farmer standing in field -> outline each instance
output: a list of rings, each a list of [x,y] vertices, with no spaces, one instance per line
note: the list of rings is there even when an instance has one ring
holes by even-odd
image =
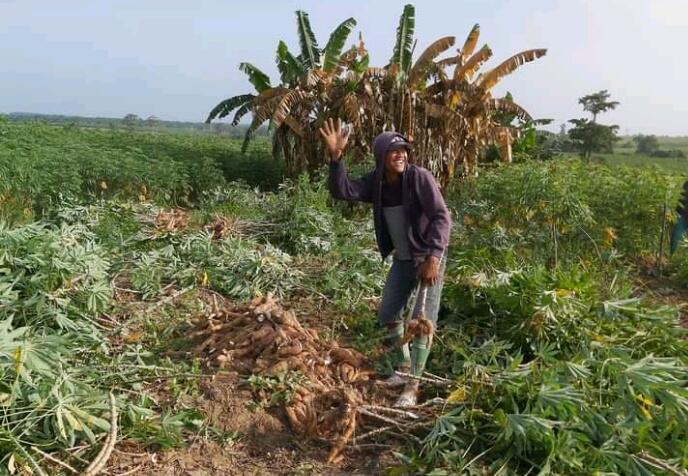
[[[376,137],[373,144],[375,167],[373,171],[357,179],[350,178],[341,159],[351,130],[343,130],[341,120],[335,124],[331,118],[320,131],[330,156],[329,189],[334,198],[372,203],[377,244],[383,259],[393,253],[393,262],[386,281],[378,314],[379,322],[388,329],[386,341],[397,371],[422,376],[429,353],[433,332],[437,320],[451,224],[450,215],[434,177],[428,170],[408,163],[408,154],[412,146],[403,135],[395,132],[383,132]],[[423,311],[431,326],[425,320],[425,332],[417,332],[409,349],[408,343],[404,343],[404,324],[402,312],[416,288],[421,298],[417,300],[412,315],[417,318]],[[418,379],[408,379],[396,372],[383,383],[392,386],[406,385],[396,404],[401,407],[415,406],[418,397],[419,383]]]

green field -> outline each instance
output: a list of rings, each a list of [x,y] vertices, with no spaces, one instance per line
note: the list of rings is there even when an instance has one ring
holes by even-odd
[[[688,176],[688,137],[663,137],[659,136],[658,141],[661,149],[666,150],[677,149],[682,151],[686,154],[687,158],[661,158],[635,154],[635,145],[630,137],[622,137],[620,141],[615,145],[613,154],[593,154],[593,160],[599,161],[611,165],[625,165],[633,167],[651,167],[656,166],[671,172]]]
[[[284,180],[281,165],[270,157],[267,142],[260,142],[244,156],[238,152],[238,143],[217,137],[100,130],[45,125],[0,123],[0,473],[11,467],[50,474],[69,474],[54,459],[81,469],[95,456],[109,429],[109,392],[113,392],[119,412],[119,441],[161,459],[201,440],[228,464],[240,460],[278,450],[265,440],[217,423],[218,395],[206,391],[219,369],[195,350],[194,325],[221,307],[273,293],[322,337],[357,347],[378,371],[389,371],[374,314],[387,267],[376,254],[370,209],[332,201],[322,176]],[[340,470],[370,474],[386,470],[399,475],[426,474],[657,474],[657,463],[681,471],[688,469],[688,345],[678,309],[670,300],[688,285],[688,248],[669,258],[666,253],[667,231],[675,217],[671,211],[685,176],[682,170],[585,163],[575,158],[495,167],[456,185],[446,195],[454,220],[438,334],[428,370],[448,380],[449,386],[427,387],[424,398],[443,398],[429,425],[373,438],[377,453],[360,459],[352,449],[340,468],[323,466],[323,442],[297,438],[280,426],[291,457],[279,468],[284,474],[325,473]],[[245,410],[257,420],[280,414],[304,376],[289,369],[278,375],[241,373]],[[648,286],[638,286],[661,266],[664,276],[658,279],[664,301]],[[141,474],[155,474],[155,466],[145,466]],[[214,236],[219,224],[226,233]]]
[[[5,219],[9,219],[8,210],[43,213],[64,199],[135,198],[152,199],[159,203],[186,205],[202,199],[204,194],[231,181],[241,180],[252,186],[276,188],[284,177],[284,165],[272,158],[270,145],[264,137],[254,140],[246,154],[241,153],[241,140],[203,134],[187,134],[84,128],[32,122],[26,123],[13,123],[0,119],[0,195],[15,205],[14,209],[5,206]]]
[[[688,158],[662,158],[652,157],[634,154],[628,154],[615,151],[615,154],[593,154],[592,159],[606,164],[612,166],[649,167],[657,167],[668,171],[674,173],[688,176]]]

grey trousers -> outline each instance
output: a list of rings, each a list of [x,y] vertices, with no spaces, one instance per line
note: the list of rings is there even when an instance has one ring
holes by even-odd
[[[378,320],[383,325],[403,321],[402,313],[418,285],[417,268],[412,260],[400,260],[393,258],[392,266],[387,277],[378,314]],[[446,251],[440,262],[439,277],[437,284],[428,288],[425,306],[425,317],[436,324],[437,320],[446,265]],[[416,316],[421,305],[420,300],[417,300],[412,316]]]

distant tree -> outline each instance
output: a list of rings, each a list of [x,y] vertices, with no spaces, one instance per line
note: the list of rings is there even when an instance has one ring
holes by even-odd
[[[513,145],[514,161],[521,161],[527,158],[531,158],[537,160],[550,160],[560,155],[564,146],[563,142],[568,140],[565,135],[563,139],[556,134],[537,127],[552,124],[553,119],[545,118],[541,118],[525,122],[521,127],[521,131],[519,137]]]
[[[613,144],[617,139],[616,134],[619,127],[616,125],[607,126],[598,124],[586,118],[574,119],[568,121],[574,125],[568,132],[569,137],[573,143],[576,150],[587,160],[593,152],[613,152]]]
[[[610,95],[605,89],[596,93],[581,97],[578,102],[583,105],[583,109],[591,113],[593,118],[589,119],[585,118],[568,120],[574,126],[568,131],[568,135],[571,140],[573,148],[578,151],[587,161],[593,152],[613,152],[613,144],[618,139],[616,135],[619,128],[616,124],[608,126],[596,123],[597,114],[616,108],[619,102],[615,101],[609,101]]]
[[[132,128],[136,127],[139,123],[141,118],[137,115],[132,113],[127,113],[122,120],[123,124],[128,128]]]
[[[658,149],[651,152],[650,154],[652,157],[667,158],[685,158],[685,154],[681,149],[662,150]]]
[[[597,114],[615,109],[619,105],[619,101],[609,101],[610,93],[606,90],[601,90],[601,91],[581,97],[578,102],[583,105],[583,109],[591,113],[592,115],[592,123],[596,123]]]
[[[636,146],[636,153],[646,155],[651,155],[659,149],[659,144],[656,136],[652,135],[644,135],[640,134],[633,137],[633,141],[635,142]]]
[[[156,116],[154,115],[150,115],[145,119],[146,126],[153,128],[161,123],[160,119]]]

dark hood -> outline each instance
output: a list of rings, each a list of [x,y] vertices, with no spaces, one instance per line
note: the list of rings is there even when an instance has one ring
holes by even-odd
[[[408,143],[408,139],[400,133],[391,131],[380,133],[373,141],[373,150],[375,161],[376,174],[378,178],[381,178],[382,171],[384,171],[384,160],[391,144],[395,138],[400,137]]]

